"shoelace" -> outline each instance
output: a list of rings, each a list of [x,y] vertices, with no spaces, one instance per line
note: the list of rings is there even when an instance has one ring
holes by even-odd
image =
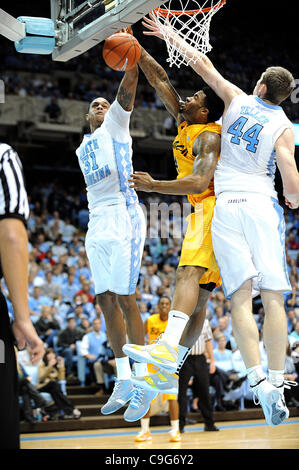
[[[116,394],[120,386],[120,381],[116,378],[114,378],[115,383],[114,387],[113,392],[110,397],[110,399]]]
[[[298,385],[297,382],[293,381],[289,381],[285,380],[283,386],[284,388],[289,389],[293,386],[297,386]]]
[[[132,399],[130,403],[130,407],[131,406],[138,408],[140,405],[144,396],[144,394],[145,390],[143,388],[136,386],[134,387],[135,391],[135,392]]]

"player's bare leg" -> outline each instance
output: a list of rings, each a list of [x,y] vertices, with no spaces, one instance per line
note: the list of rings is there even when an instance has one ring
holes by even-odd
[[[205,268],[200,267],[196,266],[181,266],[177,268],[176,277],[176,284],[172,302],[171,310],[176,310],[184,312],[185,314],[189,316],[193,313],[196,308],[199,296],[200,287],[199,282],[201,278],[205,271]]]
[[[135,293],[132,295],[119,295],[118,298],[121,307],[126,319],[127,332],[129,340],[134,343],[142,345],[144,344],[144,331],[143,324],[138,306],[137,306]]]
[[[179,430],[179,408],[178,401],[176,400],[168,400],[169,406],[169,415],[171,426],[170,437],[170,441],[173,442],[180,442],[181,438]]]
[[[250,279],[243,284],[231,297],[231,320],[235,338],[247,369],[248,369],[261,364],[259,348],[259,335],[257,325],[253,316],[252,307],[252,280]]]
[[[284,375],[286,352],[286,347],[288,339],[288,335],[286,315],[284,305],[284,298],[282,292],[272,291],[261,290],[261,297],[265,312],[265,316],[263,328],[263,338],[267,353],[269,374],[269,382],[278,389],[284,402],[284,387],[288,388],[293,385],[296,386],[296,382],[285,382]]]
[[[180,368],[188,356],[190,349],[201,333],[205,317],[206,304],[210,294],[207,290],[200,288],[199,282],[205,270],[200,267],[186,266],[188,267],[179,268],[177,274],[177,281],[174,298],[172,304],[172,309],[169,315],[168,323],[162,338],[156,343],[152,345],[141,347],[138,345],[125,345],[123,349],[132,359],[155,364],[162,371],[154,374],[148,374],[143,377],[132,378],[134,384],[138,384],[148,390],[158,390],[163,393],[174,394],[178,394],[178,376],[173,373],[178,373]],[[177,310],[179,308],[185,311]]]
[[[119,304],[118,300],[117,295],[108,291],[101,294],[96,295],[97,302],[100,306],[104,315],[108,338],[110,342],[112,349],[116,358],[121,357],[126,357],[122,350],[122,346],[126,343],[126,330],[122,311]]]
[[[252,313],[252,280],[248,280],[242,285],[238,291],[232,294],[231,303],[231,313],[233,332],[247,370],[247,377],[254,394],[263,409],[267,423],[273,426],[280,424],[289,414],[284,402],[281,399],[282,395],[278,388],[277,388],[266,380],[266,375],[262,368],[259,349],[259,335],[257,326]],[[274,322],[275,312],[271,312],[270,324],[266,322],[266,336],[268,340],[268,347],[274,355],[274,361],[278,359],[277,365],[281,364],[281,359],[283,358],[281,344],[284,340],[284,351],[286,342],[285,341],[284,322],[282,322],[282,339],[278,341],[278,333],[279,323]],[[279,296],[270,297],[266,294],[265,304],[268,310],[274,307],[279,310],[281,309],[281,301],[279,301]],[[275,329],[273,340],[269,337]],[[276,344],[280,352],[274,352]],[[278,313],[278,322],[281,317]]]
[[[268,359],[268,366],[270,370],[284,370],[285,364],[286,348],[288,331],[287,330],[287,325],[283,294],[279,292],[261,290],[261,297],[265,313],[263,329],[263,338],[267,353]]]
[[[205,289],[199,288],[199,294],[197,304],[195,309],[193,313],[192,313],[180,339],[179,345],[183,346],[188,349],[191,348],[198,338],[200,336],[206,316],[206,308],[207,302],[211,294],[211,292]]]
[[[141,418],[147,411],[151,401],[152,401],[158,393],[151,391],[146,391],[133,385],[131,381],[131,369],[129,359],[122,351],[122,347],[126,341],[126,326],[121,308],[116,294],[110,292],[97,295],[97,300],[104,314],[107,331],[107,335],[114,353],[115,357],[117,373],[117,378],[113,392],[108,401],[101,409],[102,414],[109,414],[113,413],[122,407],[128,402],[130,403],[124,415],[125,420],[130,421],[134,421]],[[124,296],[133,298],[128,301],[122,299],[121,304],[126,309],[133,305],[134,300],[139,317],[140,315],[134,296]],[[139,373],[146,373],[144,369],[146,364],[139,364],[140,369]],[[141,326],[143,342],[144,340],[143,331]],[[129,322],[133,318],[129,316]],[[137,314],[135,309],[135,315]]]

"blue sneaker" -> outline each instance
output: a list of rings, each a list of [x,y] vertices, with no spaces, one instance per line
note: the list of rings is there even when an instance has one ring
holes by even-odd
[[[134,394],[134,387],[131,380],[116,380],[115,382],[114,389],[110,397],[105,405],[101,409],[101,414],[107,415],[115,412],[121,408],[129,401],[133,398]]]
[[[145,389],[139,386],[134,386],[134,394],[132,399],[127,409],[124,414],[124,419],[129,422],[136,421],[140,419],[146,414],[150,407],[151,402],[156,398],[158,392],[154,391],[145,390]]]
[[[256,386],[252,388],[254,396],[254,401],[255,405],[260,404],[264,412],[265,418],[268,425],[272,426],[276,426],[280,424],[289,417],[289,411],[287,408],[279,390],[268,382],[265,379]]]

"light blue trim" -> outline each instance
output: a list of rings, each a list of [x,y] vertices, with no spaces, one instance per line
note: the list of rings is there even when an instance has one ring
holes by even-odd
[[[274,208],[279,218],[278,230],[280,236],[281,246],[283,254],[283,259],[284,271],[286,279],[287,282],[290,287],[290,291],[291,289],[291,285],[289,279],[288,271],[287,266],[285,248],[285,222],[282,208],[274,197],[270,197],[273,203]]]
[[[130,187],[128,180],[133,172],[132,162],[130,156],[130,143],[122,143],[118,142],[114,139],[112,139],[113,143],[114,151],[119,179],[120,185],[120,189],[124,196],[126,201],[127,206],[138,203],[137,195],[134,189]]]
[[[276,171],[276,153],[274,149],[270,157],[267,168],[267,176],[271,177],[272,179],[273,180],[274,180]]]
[[[282,109],[281,106],[272,105],[267,103],[263,100],[257,96],[255,96],[256,101],[257,101],[264,106],[271,109],[280,110]]]
[[[141,252],[140,248],[141,238],[141,222],[139,214],[135,205],[131,205],[133,206],[128,207],[129,217],[130,215],[132,229],[131,252],[130,278],[129,283],[130,281],[129,288],[129,295],[135,294],[136,287],[138,280],[140,270],[141,260]]]

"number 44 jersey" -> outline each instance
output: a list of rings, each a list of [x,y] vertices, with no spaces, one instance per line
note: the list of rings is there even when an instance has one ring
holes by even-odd
[[[221,156],[216,168],[214,180],[216,197],[223,192],[228,191],[261,193],[277,199],[277,194],[274,188],[274,182],[276,167],[275,142],[285,129],[292,128],[292,124],[288,119],[280,106],[270,105],[258,97],[242,93],[233,99],[223,119],[221,138]]]

